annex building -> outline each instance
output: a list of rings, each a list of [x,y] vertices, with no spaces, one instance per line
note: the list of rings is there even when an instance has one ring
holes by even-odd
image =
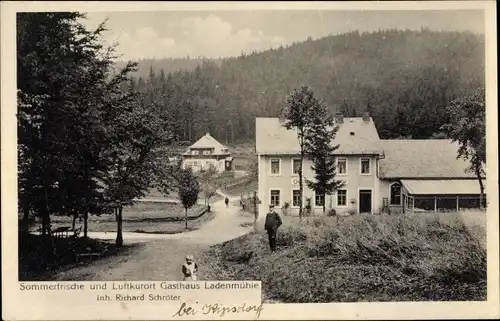
[[[233,159],[231,156],[228,148],[220,143],[208,133],[207,133],[193,144],[187,148],[187,149],[182,155],[184,168],[190,166],[194,172],[198,172],[208,168],[211,164],[215,167],[219,173],[226,171],[231,171],[233,168]]]

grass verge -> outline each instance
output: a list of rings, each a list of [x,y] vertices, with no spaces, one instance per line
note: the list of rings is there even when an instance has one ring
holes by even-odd
[[[214,214],[209,212],[199,216],[205,207],[201,205],[196,205],[188,210],[188,229],[185,228],[185,216],[184,209],[181,204],[169,203],[137,202],[134,206],[124,208],[123,213],[123,225],[122,227],[124,232],[133,232],[163,234],[175,234],[198,229],[205,223],[213,219]],[[100,216],[90,216],[88,220],[88,232],[116,232],[117,226],[114,215],[104,215]],[[72,218],[67,216],[53,216],[51,219],[51,225],[52,229],[63,226],[71,226],[72,222]],[[77,221],[77,227],[83,224],[83,221]],[[35,225],[31,228],[36,229],[40,226]]]
[[[305,219],[298,225],[298,220],[285,218],[285,223],[278,233],[278,251],[272,253],[268,250],[267,237],[263,231],[256,231],[239,238],[211,248],[203,255],[202,264],[208,265],[206,278],[210,280],[262,280],[266,300],[290,303],[321,302],[400,301],[443,301],[486,300],[486,247],[485,227],[481,213],[447,213],[440,215],[325,217]]]

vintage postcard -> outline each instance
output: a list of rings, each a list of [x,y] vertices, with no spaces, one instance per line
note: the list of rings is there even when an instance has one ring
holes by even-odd
[[[29,2],[1,2],[2,307],[4,320],[163,320],[176,319],[307,320],[499,318],[499,279],[498,135],[496,2],[490,1],[361,2]]]

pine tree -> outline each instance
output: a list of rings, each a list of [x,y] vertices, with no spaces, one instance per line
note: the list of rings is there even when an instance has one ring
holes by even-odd
[[[311,168],[315,174],[315,181],[306,180],[307,186],[311,189],[315,191],[316,195],[321,195],[323,198],[323,214],[326,210],[326,195],[331,195],[338,189],[343,186],[344,182],[335,180],[336,172],[336,166],[334,153],[339,147],[339,145],[333,145],[333,141],[338,130],[338,126],[334,122],[333,117],[328,112],[326,105],[319,103],[314,105],[310,128],[306,131],[305,142],[305,147],[307,158],[311,160],[312,164]]]

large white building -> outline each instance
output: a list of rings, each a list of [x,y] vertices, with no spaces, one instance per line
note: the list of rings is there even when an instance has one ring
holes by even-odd
[[[228,148],[220,143],[208,133],[207,133],[192,145],[188,147],[186,151],[182,154],[183,160],[183,168],[189,166],[196,172],[206,169],[211,165],[215,167],[219,173],[226,171],[231,171],[233,167],[233,159],[231,156]]]
[[[368,116],[349,118],[337,114],[336,121],[340,126],[333,143],[340,146],[335,152],[337,167],[336,179],[344,181],[345,186],[332,195],[317,195],[304,184],[304,192],[303,205],[310,197],[314,213],[321,213],[324,201],[327,209],[334,209],[338,212],[367,213],[438,210],[443,209],[456,209],[478,206],[479,192],[479,184],[474,175],[464,171],[468,163],[456,158],[458,145],[448,140],[413,140],[409,139],[387,140],[380,139],[372,118]],[[300,151],[296,131],[286,129],[278,118],[256,118],[256,152],[258,156],[258,193],[260,201],[259,213],[266,213],[269,204],[274,204],[279,212],[286,201],[290,205],[289,213],[297,213],[300,200],[298,173]],[[310,160],[305,160],[303,167],[303,177],[314,181]]]

